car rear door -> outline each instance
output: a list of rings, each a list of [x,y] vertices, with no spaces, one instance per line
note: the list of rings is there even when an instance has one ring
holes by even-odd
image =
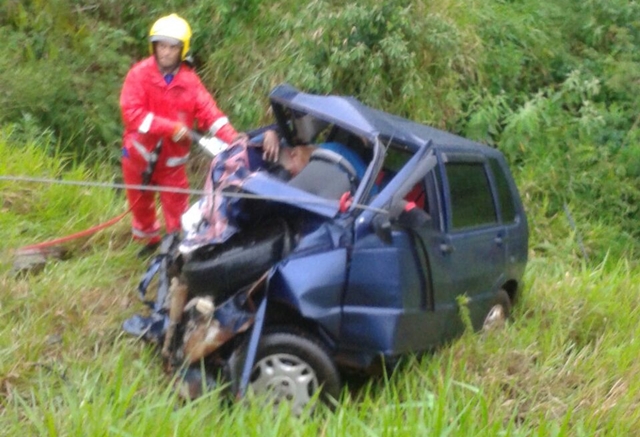
[[[448,338],[459,335],[464,328],[458,305],[466,300],[474,328],[480,327],[498,288],[505,279],[506,258],[505,239],[506,228],[499,222],[498,205],[488,160],[483,154],[466,151],[439,151],[440,164],[435,174],[440,195],[442,222],[436,236],[432,233],[428,246],[432,269],[447,273],[438,277],[443,283],[434,283],[434,303],[436,312],[443,311],[450,313],[445,331]]]

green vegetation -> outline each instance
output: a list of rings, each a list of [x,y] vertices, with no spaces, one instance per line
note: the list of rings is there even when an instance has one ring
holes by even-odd
[[[257,404],[224,405],[218,392],[179,409],[159,362],[148,347],[122,335],[120,324],[140,307],[134,290],[145,265],[137,264],[125,222],[69,246],[72,258],[48,264],[40,275],[17,277],[10,273],[12,249],[87,228],[125,211],[121,192],[95,188],[0,182],[0,316],[0,435],[353,435],[634,435],[640,424],[638,318],[640,313],[637,214],[640,201],[640,3],[627,0],[484,1],[466,0],[373,2],[260,2],[255,0],[133,1],[7,0],[0,5],[0,71],[0,174],[111,182],[119,178],[119,89],[128,65],[149,53],[145,35],[155,17],[177,10],[193,24],[195,64],[220,105],[241,130],[270,121],[266,96],[274,85],[286,81],[306,91],[353,95],[370,105],[485,142],[504,151],[512,165],[530,218],[531,248],[526,287],[509,327],[493,335],[469,335],[431,356],[407,360],[400,371],[346,392],[338,410],[296,420],[285,408],[270,416]]]

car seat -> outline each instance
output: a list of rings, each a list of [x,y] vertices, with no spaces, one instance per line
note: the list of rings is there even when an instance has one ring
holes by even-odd
[[[333,151],[324,149],[316,149],[311,155],[309,163],[305,166],[301,172],[289,181],[290,185],[316,195],[327,199],[338,200],[346,192],[353,194],[357,188],[358,180],[355,168],[343,157],[339,154]]]

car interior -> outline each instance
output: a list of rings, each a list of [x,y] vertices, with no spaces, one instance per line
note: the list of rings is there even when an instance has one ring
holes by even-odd
[[[373,146],[365,139],[343,128],[299,111],[278,107],[275,112],[278,123],[274,125],[280,132],[286,145],[332,143],[340,143],[356,153],[367,167],[373,159]],[[347,192],[354,194],[360,181],[354,177],[345,160],[336,153],[327,150],[319,151],[313,153],[309,164],[303,171],[289,182],[293,186],[327,199],[338,200]],[[372,195],[380,192],[414,154],[401,144],[397,144],[390,139],[384,142],[387,150],[383,167],[377,176]],[[427,211],[424,183],[419,182],[404,199]]]

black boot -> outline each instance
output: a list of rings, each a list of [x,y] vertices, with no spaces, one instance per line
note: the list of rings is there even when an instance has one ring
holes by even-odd
[[[154,254],[160,245],[160,242],[156,242],[154,243],[150,243],[146,245],[138,252],[137,257],[140,258],[145,258],[149,257]]]

